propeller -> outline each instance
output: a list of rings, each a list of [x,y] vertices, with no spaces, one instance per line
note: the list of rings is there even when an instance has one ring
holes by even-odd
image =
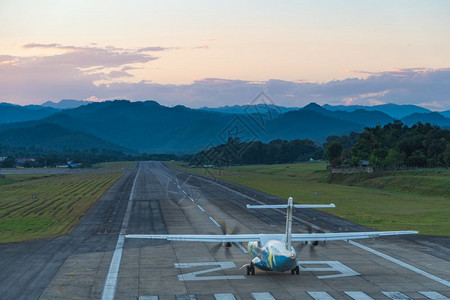
[[[317,255],[317,253],[315,247],[319,245],[319,241],[307,241],[309,242],[304,242],[303,246],[308,245],[309,245],[309,255],[312,257],[316,257]],[[311,233],[315,233],[315,231],[311,225],[308,225],[308,233],[313,234]],[[325,242],[323,242],[323,246],[325,246]]]
[[[225,247],[225,256],[228,258],[232,258],[232,255],[230,249],[231,248],[233,244],[230,242],[223,242],[225,243],[220,243],[212,247],[211,250],[215,255],[221,247]],[[229,229],[224,221],[218,221],[221,230],[223,235],[227,235],[238,234],[240,231],[240,227],[236,226],[231,230]]]

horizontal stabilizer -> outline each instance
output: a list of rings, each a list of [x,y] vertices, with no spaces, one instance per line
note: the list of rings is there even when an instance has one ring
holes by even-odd
[[[297,204],[291,206],[294,208],[332,208],[336,207],[335,204],[331,203],[332,204]],[[247,204],[246,207],[250,209],[261,209],[270,208],[275,209],[282,208],[287,209],[289,206],[287,204],[277,205],[251,205]]]

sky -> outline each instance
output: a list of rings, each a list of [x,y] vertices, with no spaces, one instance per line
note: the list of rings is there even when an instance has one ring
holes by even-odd
[[[179,104],[191,107],[218,106],[253,103],[260,92],[264,91],[275,104],[286,106],[303,106],[311,102],[336,105],[374,105],[386,103],[415,104],[434,110],[450,110],[450,0],[405,1],[337,1],[245,1],[135,1],[85,0],[69,1],[0,0],[0,101],[23,105],[70,99],[101,101],[110,99],[155,100],[164,105],[170,106]]]

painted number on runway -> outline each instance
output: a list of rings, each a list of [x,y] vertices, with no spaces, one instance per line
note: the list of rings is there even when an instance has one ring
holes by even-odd
[[[298,265],[300,266],[300,271],[311,272],[337,272],[338,274],[325,275],[317,276],[317,278],[321,279],[334,278],[343,277],[356,276],[360,274],[350,268],[337,261],[299,261]],[[328,265],[325,267],[320,267],[320,265]]]
[[[203,267],[213,267],[208,269],[196,271],[189,273],[178,275],[179,281],[188,281],[211,280],[242,279],[246,279],[247,277],[243,275],[234,275],[212,276],[198,276],[223,270],[235,268],[236,266],[234,262],[197,262],[195,263],[178,263],[174,264],[175,268],[181,269],[185,269]],[[341,277],[356,276],[360,274],[338,261],[300,261],[299,263],[300,271],[305,272],[326,272],[328,273],[332,272],[336,274],[322,275],[316,277],[319,279],[337,278]]]
[[[210,280],[217,280],[238,279],[246,279],[246,276],[241,275],[225,276],[204,276],[198,277],[198,275],[202,275],[208,273],[229,269],[237,267],[234,262],[199,262],[197,263],[176,263],[174,268],[185,269],[198,267],[209,266],[216,266],[215,267],[207,269],[179,275],[178,276],[179,281],[187,281]]]

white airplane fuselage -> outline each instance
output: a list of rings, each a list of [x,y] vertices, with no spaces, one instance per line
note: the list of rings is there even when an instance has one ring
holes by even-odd
[[[247,246],[248,252],[252,259],[252,264],[256,267],[262,270],[268,271],[272,271],[283,272],[290,271],[297,267],[298,263],[297,258],[297,254],[294,248],[291,246],[291,250],[287,250],[285,242],[277,240],[269,240],[261,247],[258,242],[249,242]]]

